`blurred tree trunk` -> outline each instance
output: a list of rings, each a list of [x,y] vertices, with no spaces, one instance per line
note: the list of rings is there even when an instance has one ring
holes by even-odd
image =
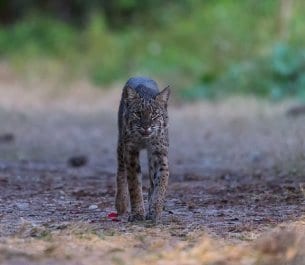
[[[290,22],[293,15],[293,8],[294,0],[280,0],[279,14],[278,19],[278,30],[279,38],[283,40],[287,40],[289,37],[290,30],[289,29]]]

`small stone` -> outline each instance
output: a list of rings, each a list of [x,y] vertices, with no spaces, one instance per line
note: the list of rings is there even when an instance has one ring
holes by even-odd
[[[262,156],[261,152],[257,151],[253,151],[255,152],[252,152],[249,156],[250,161],[255,163],[260,162],[261,162],[263,158],[263,154]]]
[[[292,117],[297,117],[301,115],[304,115],[305,113],[305,105],[298,105],[300,106],[295,106],[290,108],[290,109],[287,110],[286,115]]]
[[[14,142],[15,138],[14,134],[10,133],[5,133],[1,135],[0,136],[0,142],[7,143]]]
[[[98,206],[94,204],[89,206],[89,210],[94,210],[98,209]]]
[[[77,156],[74,156],[70,158],[69,157],[68,164],[72,167],[80,167],[84,166],[88,163],[88,159],[87,156],[81,155]]]
[[[29,203],[25,202],[19,202],[21,203],[16,203],[17,208],[20,210],[24,211],[29,210]]]

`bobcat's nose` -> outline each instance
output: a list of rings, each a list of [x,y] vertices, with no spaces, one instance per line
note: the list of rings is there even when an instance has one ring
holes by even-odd
[[[141,135],[146,137],[149,136],[152,132],[152,130],[149,126],[148,128],[141,128],[140,133],[143,134]]]

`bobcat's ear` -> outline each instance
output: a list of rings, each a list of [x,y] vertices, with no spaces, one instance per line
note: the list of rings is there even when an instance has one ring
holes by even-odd
[[[161,92],[160,91],[156,97],[156,100],[160,103],[165,105],[166,107],[167,105],[167,104],[170,94],[170,89],[168,85],[167,87],[165,87]]]
[[[130,86],[126,86],[124,89],[124,91],[123,95],[124,99],[128,101],[129,100],[133,100],[139,97],[138,93],[132,88]]]

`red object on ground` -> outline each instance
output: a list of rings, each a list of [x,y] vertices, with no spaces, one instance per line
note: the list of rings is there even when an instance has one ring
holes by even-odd
[[[110,221],[117,221],[115,222],[121,221],[117,218],[118,216],[118,214],[116,212],[112,212],[110,213],[106,216],[110,219],[112,220]]]

